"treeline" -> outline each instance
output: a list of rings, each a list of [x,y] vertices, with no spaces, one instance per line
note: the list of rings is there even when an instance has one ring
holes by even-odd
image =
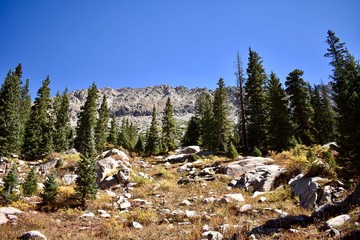
[[[349,52],[346,47],[332,31],[328,31],[327,42],[329,46],[325,55],[329,59],[333,69],[330,75],[333,95],[329,96],[324,86],[320,88],[311,85],[303,79],[303,71],[297,68],[289,73],[283,87],[279,79],[273,71],[268,75],[264,69],[260,55],[250,48],[249,52],[247,68],[243,69],[239,53],[236,60],[238,124],[234,125],[229,119],[229,106],[227,93],[223,79],[219,81],[213,96],[203,92],[196,101],[196,113],[189,121],[186,132],[181,141],[182,145],[200,145],[206,149],[225,152],[236,149],[244,153],[261,152],[265,153],[269,150],[279,151],[291,148],[298,143],[307,145],[322,144],[336,140],[346,155],[352,158],[360,155],[360,69],[359,64]],[[157,123],[157,111],[154,105],[151,124],[145,134],[138,133],[135,126],[128,120],[124,120],[119,124],[109,111],[106,96],[102,97],[101,106],[97,108],[98,90],[94,82],[89,88],[87,98],[79,113],[76,129],[71,129],[69,102],[66,89],[61,95],[58,91],[54,99],[50,99],[49,76],[44,80],[32,105],[29,93],[29,80],[22,81],[22,71],[20,63],[14,71],[9,71],[0,89],[0,156],[20,154],[27,159],[33,159],[45,156],[53,152],[63,152],[70,148],[74,147],[85,156],[94,156],[109,148],[121,146],[130,151],[148,155],[153,155],[174,151],[179,144],[177,140],[176,123],[170,98],[168,98],[163,114],[161,125]]]
[[[237,126],[231,126],[228,114],[229,106],[223,80],[219,80],[217,88],[213,97],[203,92],[197,100],[196,114],[190,120],[182,143],[186,145],[199,144],[208,149],[220,151],[230,151],[233,144],[239,150],[245,153],[253,153],[258,154],[259,150],[264,153],[270,150],[280,151],[288,149],[298,144],[310,145],[315,144],[323,144],[333,141],[337,141],[345,158],[352,159],[352,166],[359,166],[360,162],[355,160],[360,154],[360,65],[349,52],[346,47],[332,31],[328,31],[327,40],[328,48],[325,57],[329,58],[332,67],[331,82],[333,93],[330,97],[323,84],[321,87],[312,86],[302,78],[304,73],[301,69],[292,70],[286,78],[284,88],[274,72],[267,75],[263,66],[261,56],[250,48],[246,73],[246,78],[239,54],[237,56],[236,72],[237,82],[237,108],[238,122]]]

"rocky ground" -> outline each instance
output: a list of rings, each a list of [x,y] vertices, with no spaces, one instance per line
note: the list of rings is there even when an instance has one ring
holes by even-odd
[[[39,173],[55,171],[61,184],[57,198],[52,206],[43,206],[38,197],[25,198],[11,204],[0,207],[0,239],[30,239],[33,235],[41,239],[266,239],[360,239],[360,209],[359,205],[360,193],[360,186],[353,182],[346,183],[334,178],[327,178],[307,173],[299,174],[283,159],[273,155],[267,158],[250,156],[231,159],[208,152],[201,152],[197,146],[181,149],[169,156],[160,156],[152,158],[130,157],[125,153],[116,149],[104,153],[98,160],[97,181],[100,188],[96,200],[88,200],[86,209],[76,208],[71,204],[74,191],[74,171],[79,158],[76,153],[54,156],[53,160],[46,163],[33,162]],[[21,179],[25,177],[30,164],[17,159],[17,169]],[[60,158],[65,163],[61,168],[55,168],[56,163]],[[0,179],[4,173],[4,165],[0,165]]]

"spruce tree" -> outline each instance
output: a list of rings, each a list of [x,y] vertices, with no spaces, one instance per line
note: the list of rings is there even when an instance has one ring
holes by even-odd
[[[298,69],[293,70],[286,78],[285,86],[286,84],[286,92],[289,97],[292,117],[292,120],[295,125],[295,137],[303,143],[303,144],[308,145],[314,143],[313,134],[313,109],[311,105],[311,101],[309,85],[302,79],[303,71]]]
[[[196,112],[197,110],[196,116],[198,116],[200,125],[200,136],[201,141],[200,141],[202,146],[207,149],[212,150],[214,149],[214,124],[213,107],[211,95],[208,93],[202,92],[199,96],[197,100],[196,107]]]
[[[221,77],[218,82],[218,86],[214,93],[213,111],[214,137],[213,142],[214,140],[214,146],[216,150],[225,151],[227,148],[227,144],[229,140],[231,133],[231,123],[229,119],[229,103],[228,98],[227,91],[225,87],[224,81]]]
[[[76,131],[76,136],[74,144],[76,149],[82,154],[86,157],[94,156],[96,154],[95,143],[95,134],[96,118],[97,110],[96,106],[97,96],[97,88],[94,82],[88,90],[88,95],[86,100],[79,113]]]
[[[53,109],[54,113],[54,135],[53,133],[54,150],[57,152],[62,152],[66,151],[69,147],[69,141],[70,143],[69,135],[71,130],[70,125],[70,109],[69,100],[67,94],[67,88],[66,88],[61,96],[58,92],[54,99]]]
[[[158,127],[156,117],[156,108],[154,104],[152,114],[152,119],[150,127],[148,131],[145,147],[145,154],[150,155],[155,155],[159,153],[160,147],[159,149],[160,142],[158,130]]]
[[[235,146],[234,145],[231,140],[230,140],[227,147],[227,156],[232,159],[233,159],[239,156],[238,151],[237,151]]]
[[[20,138],[21,136],[20,146],[22,147],[24,142],[24,138],[26,126],[28,121],[30,117],[31,111],[31,107],[32,103],[31,96],[29,92],[29,88],[30,82],[29,84],[29,79],[26,79],[26,81],[24,85],[22,86],[21,91],[21,95],[20,99],[21,105],[20,111],[21,121],[21,129]]]
[[[176,148],[176,141],[175,143],[176,137],[176,121],[174,117],[173,106],[172,106],[170,97],[168,97],[165,107],[162,122],[162,143],[163,151],[165,152],[174,151]]]
[[[258,53],[250,49],[249,50],[248,66],[246,70],[248,77],[246,82],[245,87],[247,107],[248,133],[248,142],[251,149],[255,147],[259,147],[261,148],[266,147],[267,143],[267,98],[265,88],[267,77],[264,67],[263,67],[261,58]]]
[[[20,109],[22,108],[21,103],[21,64],[19,64],[14,74],[10,69],[1,87],[0,92],[0,154],[4,156],[8,156],[12,153],[19,153],[21,148],[22,134],[23,133],[22,128],[21,113]]]
[[[239,53],[237,53],[237,59],[236,66],[237,70],[235,74],[237,79],[237,89],[236,96],[238,111],[238,125],[239,125],[238,129],[239,135],[241,138],[241,143],[242,147],[244,150],[248,150],[248,143],[247,128],[246,123],[247,125],[246,116],[246,111],[244,84],[245,86],[245,81],[242,64]]]
[[[96,149],[98,153],[99,153],[103,152],[106,148],[107,143],[107,139],[109,134],[108,124],[109,120],[109,109],[108,109],[106,96],[104,94],[103,98],[102,103],[98,112],[99,118],[98,116],[97,124],[95,130],[95,135]]]
[[[10,195],[14,194],[14,190],[16,187],[18,183],[18,179],[15,168],[15,165],[13,165],[10,170],[7,174],[3,179],[4,185],[3,192],[8,195]]]
[[[81,155],[81,159],[78,163],[78,167],[76,171],[76,173],[78,176],[76,180],[76,184],[75,189],[76,193],[77,193],[82,205],[85,206],[85,203],[86,199],[95,199],[97,191],[96,174],[96,166],[95,157],[87,157],[83,155]]]
[[[332,75],[330,75],[333,92],[333,97],[335,104],[335,109],[337,116],[337,129],[339,134],[338,141],[344,153],[349,156],[354,155],[358,157],[360,156],[360,77],[359,64],[357,64],[354,58],[348,51],[344,43],[342,43],[333,31],[329,30],[326,42],[329,46],[325,55],[325,57],[331,58],[330,64],[332,67]],[[360,160],[352,164],[360,168]]]
[[[182,143],[182,146],[186,146],[197,145],[199,144],[201,131],[200,130],[200,120],[198,117],[194,116],[192,116],[188,122],[186,130],[181,143]]]
[[[137,133],[136,128],[133,124],[133,123],[128,120],[130,119],[123,119],[122,122],[119,133],[118,141],[119,145],[120,145],[129,151],[133,151],[135,147],[137,139]]]
[[[52,133],[53,135],[53,122],[50,113],[51,107],[50,90],[49,86],[50,82],[49,75],[43,82],[41,86],[37,93],[38,97],[35,99],[34,104],[31,109],[31,114],[25,130],[25,136],[23,150],[23,154],[26,159],[34,158],[48,154],[52,152],[53,148]]]
[[[32,167],[30,171],[28,173],[26,177],[25,181],[22,185],[23,192],[25,196],[31,196],[37,193],[37,187],[38,181],[37,177],[35,173],[35,167]]]
[[[108,138],[107,142],[113,146],[113,147],[117,147],[118,145],[118,137],[119,133],[118,124],[115,115],[113,115],[113,117],[111,119],[111,124]]]
[[[269,133],[269,141],[271,149],[279,151],[287,149],[291,146],[293,135],[293,127],[288,106],[289,104],[285,94],[285,92],[281,86],[280,79],[274,74],[276,73],[271,72],[268,90],[269,98],[269,127],[268,125]]]
[[[134,148],[134,151],[139,154],[140,154],[140,155],[144,153],[144,150],[145,146],[143,136],[140,134],[139,133],[138,139]]]
[[[55,198],[58,193],[58,187],[59,187],[58,183],[54,174],[51,174],[47,176],[45,181],[44,183],[44,187],[43,191],[40,195],[43,201],[43,202],[48,203],[52,202]]]

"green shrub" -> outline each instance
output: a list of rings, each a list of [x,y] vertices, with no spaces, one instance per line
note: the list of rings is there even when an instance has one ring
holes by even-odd
[[[255,146],[253,150],[253,155],[259,157],[263,156],[262,155],[262,152]]]
[[[227,152],[227,156],[232,159],[233,159],[239,156],[239,155],[235,147],[232,142],[231,140],[228,146]]]

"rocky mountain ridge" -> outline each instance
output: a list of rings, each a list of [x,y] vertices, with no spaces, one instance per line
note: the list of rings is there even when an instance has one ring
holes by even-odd
[[[151,86],[143,88],[128,88],[130,87],[116,89],[107,87],[99,90],[98,93],[98,104],[100,105],[103,95],[106,95],[108,105],[111,115],[115,114],[119,122],[124,118],[128,118],[136,125],[139,130],[145,129],[151,121],[151,115],[153,106],[156,106],[159,119],[160,120],[162,112],[165,106],[168,97],[170,97],[174,108],[174,115],[179,125],[182,125],[189,120],[191,116],[195,114],[195,108],[196,100],[202,92],[207,92],[213,95],[213,91],[206,88],[196,88],[190,89],[186,87],[182,86],[173,87],[168,85],[161,85],[157,86]],[[80,109],[86,100],[87,94],[87,89],[77,90],[69,93],[69,97],[71,112],[71,125],[75,127],[77,119],[77,115],[80,111]],[[227,87],[230,105],[230,110],[232,119],[235,120],[235,87]]]

